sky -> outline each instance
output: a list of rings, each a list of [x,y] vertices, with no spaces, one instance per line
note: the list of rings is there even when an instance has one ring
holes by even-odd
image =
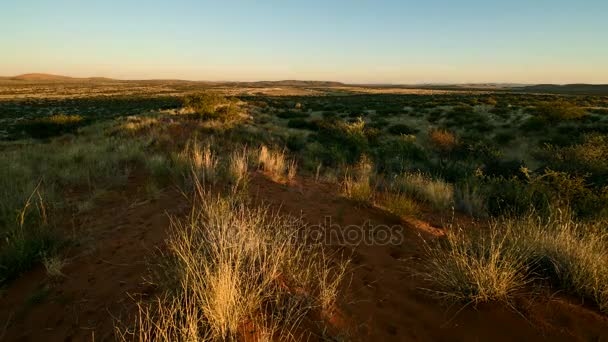
[[[26,73],[49,73],[79,77],[100,76],[124,79],[169,79],[250,81],[291,79],[312,80],[330,80],[354,83],[467,83],[476,82],[543,83],[608,83],[608,0],[423,0],[365,0],[302,0],[298,1],[206,0],[141,1],[127,0],[2,0],[0,15],[0,75],[11,76]]]

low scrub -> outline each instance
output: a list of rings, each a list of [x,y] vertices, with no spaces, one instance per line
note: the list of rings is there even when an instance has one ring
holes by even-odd
[[[28,136],[39,139],[44,139],[68,133],[74,133],[80,127],[86,124],[88,122],[82,116],[76,115],[71,115],[59,114],[57,115],[21,121],[16,124],[14,129],[17,131],[23,132]]]

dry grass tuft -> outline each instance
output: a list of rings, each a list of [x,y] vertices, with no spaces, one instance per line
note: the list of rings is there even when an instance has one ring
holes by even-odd
[[[451,132],[444,129],[432,129],[428,132],[431,145],[435,148],[441,152],[449,152],[453,150],[458,144],[458,140],[454,133]]]
[[[59,278],[65,276],[62,271],[66,264],[66,261],[60,257],[56,255],[52,256],[43,256],[43,264],[48,276],[52,278]]]
[[[552,286],[591,301],[603,312],[608,313],[608,248],[608,234],[605,229],[606,222],[587,222],[583,223],[575,221],[567,214],[558,213],[546,220],[541,220],[530,215],[524,219],[504,221],[504,225],[508,226],[510,230],[518,233],[511,238],[521,248],[530,251],[530,259],[536,261],[535,271],[545,279],[549,281]]]
[[[348,172],[342,183],[342,191],[343,195],[360,203],[368,203],[372,201],[375,193],[374,188],[371,184],[371,178],[373,174],[374,166],[367,156],[363,156],[352,172]]]
[[[241,150],[236,150],[231,153],[229,158],[226,172],[228,179],[231,184],[233,189],[236,190],[243,189],[247,187],[249,180],[249,175],[248,171],[249,163],[248,152],[246,146]]]
[[[527,256],[525,252],[510,244],[507,236],[493,228],[490,233],[475,233],[458,229],[449,229],[446,234],[445,239],[431,245],[427,245],[428,258],[424,278],[435,285],[431,292],[441,298],[451,302],[456,302],[477,304],[485,302],[496,301],[509,302],[516,293],[524,288],[528,282],[527,277]]]
[[[202,179],[204,182],[214,184],[218,179],[218,170],[219,160],[212,151],[209,144],[202,145],[201,147],[197,139],[193,140],[189,141],[184,149],[180,154],[180,159],[188,163],[190,172],[194,172],[197,178]]]
[[[291,180],[295,178],[297,170],[297,163],[293,160],[288,160],[284,151],[278,151],[270,149],[263,145],[259,149],[258,163],[261,169],[268,174],[274,181]]]
[[[608,312],[608,234],[605,230],[605,222],[585,223],[577,222],[567,215],[560,213],[545,220],[532,216],[514,219],[506,218],[495,220],[488,231],[458,230],[450,230],[438,244],[428,245],[429,257],[424,277],[435,285],[433,292],[442,297],[453,301],[477,303],[497,300],[506,301],[532,281],[538,281],[551,287],[591,301],[603,312]]]
[[[416,201],[410,197],[404,194],[400,193],[388,193],[384,195],[382,202],[382,206],[389,212],[401,217],[416,216],[419,211],[419,207]]]
[[[134,331],[118,329],[118,337],[123,340],[238,340],[249,334],[261,339],[295,340],[294,332],[310,311],[330,310],[336,301],[339,285],[344,275],[345,263],[334,266],[319,244],[305,242],[300,234],[305,228],[300,220],[271,213],[265,208],[250,208],[234,198],[215,197],[204,191],[199,183],[197,187],[197,200],[189,219],[184,221],[172,220],[168,243],[170,254],[165,256],[164,273],[170,279],[167,283],[178,287],[168,289],[166,294],[149,303],[141,304]]]

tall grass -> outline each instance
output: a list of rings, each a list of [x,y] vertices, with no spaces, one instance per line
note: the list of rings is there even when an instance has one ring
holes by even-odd
[[[234,197],[224,198],[214,196],[203,190],[199,183],[195,204],[188,220],[172,220],[168,244],[170,252],[160,273],[165,275],[164,284],[171,284],[163,295],[154,301],[141,304],[134,331],[118,329],[119,337],[125,340],[239,340],[250,334],[256,339],[271,340],[296,340],[295,332],[310,312],[327,313],[334,306],[345,267],[343,263],[334,264],[325,254],[320,245],[305,241],[300,233],[306,228],[300,220],[272,213],[264,208],[250,208]]]

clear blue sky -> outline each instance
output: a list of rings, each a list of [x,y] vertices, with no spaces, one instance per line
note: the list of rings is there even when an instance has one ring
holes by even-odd
[[[436,82],[485,82],[564,83],[573,82],[608,83],[608,0],[478,0],[324,1],[316,0],[284,1],[177,0],[173,1],[93,0],[4,0],[0,10],[0,76],[39,72],[83,76],[103,76],[128,79],[157,78],[175,78],[201,80],[246,80],[317,79],[353,82],[407,83]]]

